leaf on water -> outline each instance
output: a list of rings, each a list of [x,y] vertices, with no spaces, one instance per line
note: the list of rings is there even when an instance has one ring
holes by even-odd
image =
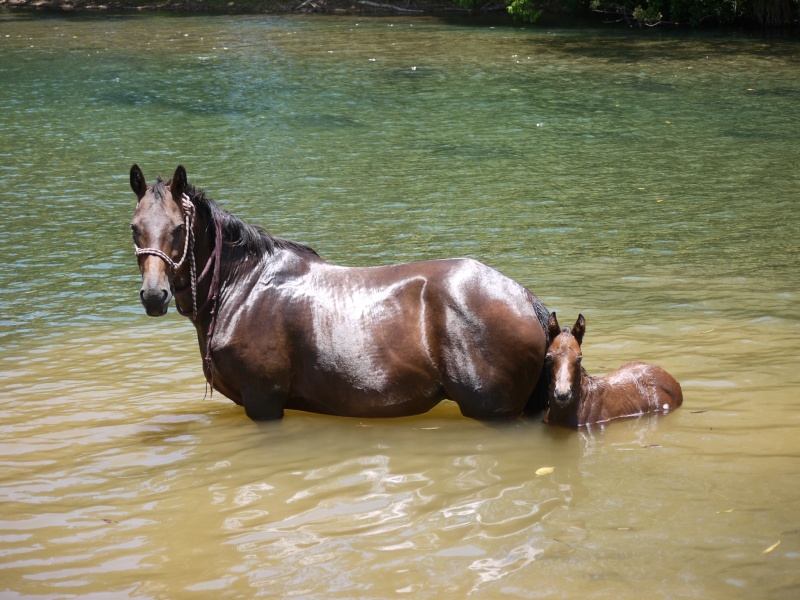
[[[727,513],[731,513],[735,510],[732,508],[730,509],[728,509],[717,511],[717,514]]]
[[[707,410],[697,410],[693,411],[690,411],[690,414],[702,414],[708,412]]]
[[[107,518],[104,518],[102,519],[105,523],[110,524],[118,524],[119,522],[115,520]]]
[[[774,550],[782,543],[779,539],[778,541],[762,551],[762,554],[766,554],[770,553]]]
[[[429,431],[438,430],[442,428],[438,426],[434,426],[436,427],[426,427],[420,428],[421,430],[425,431]]]
[[[555,469],[555,467],[543,467],[536,470],[535,473],[536,477],[547,475],[553,473]]]

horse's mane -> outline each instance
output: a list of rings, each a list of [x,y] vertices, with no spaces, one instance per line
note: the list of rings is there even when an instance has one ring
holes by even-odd
[[[185,192],[201,214],[202,212],[207,223],[217,222],[218,217],[223,225],[223,240],[226,245],[240,247],[248,254],[257,258],[261,258],[266,254],[271,255],[278,249],[289,249],[313,254],[318,256],[317,252],[307,245],[278,237],[271,234],[261,226],[251,224],[223,209],[217,202],[206,196],[204,191],[190,184],[186,184]],[[153,189],[156,196],[163,196],[163,190],[157,188],[167,186],[171,182],[164,183],[159,176]]]

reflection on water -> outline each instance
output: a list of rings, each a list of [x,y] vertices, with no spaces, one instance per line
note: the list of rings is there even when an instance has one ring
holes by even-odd
[[[682,375],[687,404],[667,417],[647,417],[580,432],[546,427],[536,419],[488,426],[462,418],[448,402],[426,415],[408,419],[364,421],[290,412],[281,423],[254,424],[224,398],[205,399],[196,351],[190,344],[168,347],[172,340],[190,336],[185,327],[162,322],[160,329],[83,331],[83,336],[51,346],[33,346],[3,361],[26,366],[4,373],[1,534],[5,585],[25,596],[109,590],[119,597],[172,597],[175,591],[275,597],[293,589],[302,597],[392,597],[396,595],[561,596],[566,586],[590,594],[637,597],[643,588],[664,596],[746,597],[753,587],[787,598],[795,589],[799,536],[793,525],[797,449],[793,394],[775,380],[789,369],[788,358],[775,356],[773,333],[760,322],[731,330],[661,333],[657,341],[676,355],[658,355]],[[587,361],[652,352],[651,344],[636,342],[650,326],[620,332],[614,343],[586,344]],[[682,359],[676,337],[702,339],[703,354],[693,349]],[[734,367],[763,352],[763,368],[740,374]],[[779,551],[760,554],[779,539]]]
[[[309,598],[480,597],[796,597],[800,546],[797,458],[797,289],[796,142],[799,127],[796,43],[736,37],[656,37],[604,32],[463,28],[430,20],[268,18],[54,17],[1,13],[0,18],[0,200],[2,204],[0,286],[0,504],[0,596],[53,598],[298,597]],[[133,161],[166,175],[181,161],[192,179],[234,212],[285,236],[309,243],[333,262],[365,265],[462,254],[481,258],[534,289],[565,322],[586,314],[585,367],[597,375],[635,358],[662,365],[682,382],[686,404],[668,417],[647,417],[577,432],[544,426],[537,418],[489,426],[462,418],[450,402],[419,418],[365,421],[292,412],[280,423],[255,424],[219,394],[207,398],[194,333],[174,312],[160,320],[147,319],[135,300],[139,285],[127,225],[134,207],[126,176]]]

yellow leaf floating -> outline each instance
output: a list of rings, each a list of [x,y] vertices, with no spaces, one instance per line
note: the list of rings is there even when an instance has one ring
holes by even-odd
[[[535,473],[536,477],[547,475],[553,473],[555,469],[555,467],[543,467],[536,470]]]
[[[762,554],[767,554],[771,552],[777,548],[781,543],[780,539],[778,541],[762,551]]]

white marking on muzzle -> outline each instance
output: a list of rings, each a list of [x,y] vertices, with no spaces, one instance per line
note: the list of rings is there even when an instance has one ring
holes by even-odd
[[[559,366],[554,376],[555,384],[555,393],[558,395],[568,395],[572,386],[572,379],[568,362],[564,361]]]

